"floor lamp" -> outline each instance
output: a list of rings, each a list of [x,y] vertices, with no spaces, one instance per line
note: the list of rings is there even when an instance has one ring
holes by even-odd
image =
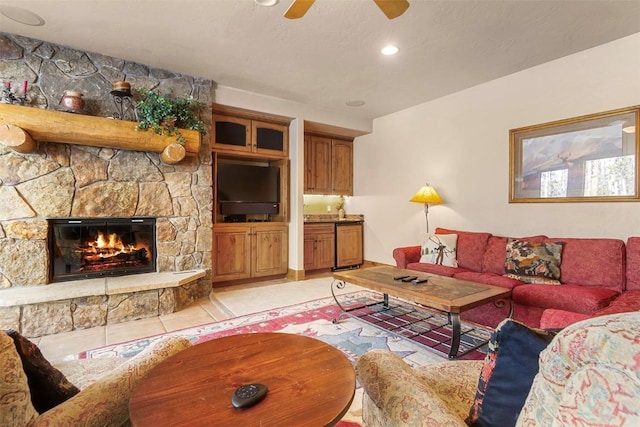
[[[434,188],[427,183],[425,186],[421,187],[418,191],[410,200],[411,202],[420,203],[424,203],[427,232],[429,234],[428,212],[428,208],[429,204],[439,204],[443,203],[442,199]]]

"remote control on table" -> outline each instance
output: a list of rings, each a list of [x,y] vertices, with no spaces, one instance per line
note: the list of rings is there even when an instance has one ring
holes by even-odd
[[[240,409],[249,407],[261,401],[266,396],[268,389],[264,384],[254,383],[255,384],[242,385],[234,392],[231,400],[233,407]]]
[[[410,276],[412,277],[407,277],[403,279],[400,280],[403,282],[411,282],[413,280],[417,279],[417,276]]]
[[[417,279],[417,278],[413,280],[412,281],[413,284],[418,284],[426,282],[428,282],[428,278],[421,279]]]
[[[401,276],[397,276],[392,279],[394,280],[401,280],[406,278],[410,276],[407,275],[403,275]]]

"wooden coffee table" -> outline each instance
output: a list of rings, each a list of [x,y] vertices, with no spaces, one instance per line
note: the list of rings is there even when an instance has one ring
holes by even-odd
[[[333,297],[344,313],[369,322],[380,328],[413,340],[439,352],[444,348],[449,348],[447,355],[451,360],[459,357],[485,344],[487,340],[479,340],[467,348],[463,352],[459,352],[461,336],[471,331],[461,332],[460,313],[475,307],[502,299],[509,299],[511,316],[513,308],[509,289],[415,271],[386,266],[356,270],[333,272],[334,281],[331,288]],[[345,282],[361,286],[382,293],[382,301],[376,301],[365,306],[344,307],[336,296],[333,287],[343,288]],[[408,313],[404,310],[395,310],[389,306],[389,295],[446,313],[445,322],[438,322],[432,314],[418,311]],[[393,279],[400,276],[416,276],[421,279],[428,279],[427,282],[417,284],[407,283]]]
[[[255,333],[230,336],[198,344],[178,353],[162,362],[151,371],[134,390],[130,402],[130,417],[133,426],[280,426],[297,425],[330,426],[338,422],[350,407],[355,391],[355,374],[351,363],[341,351],[319,340],[299,335],[280,333]],[[231,403],[232,394],[240,385],[260,382],[269,388],[265,398],[254,406],[236,410]]]

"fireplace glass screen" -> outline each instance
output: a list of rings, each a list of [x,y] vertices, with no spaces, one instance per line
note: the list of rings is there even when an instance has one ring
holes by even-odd
[[[109,276],[115,276],[156,271],[155,218],[127,218],[67,219],[49,219],[50,282],[55,282]]]

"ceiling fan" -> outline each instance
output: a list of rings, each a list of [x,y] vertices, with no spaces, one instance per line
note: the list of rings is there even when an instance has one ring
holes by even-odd
[[[376,4],[387,17],[389,19],[397,18],[405,12],[409,6],[408,0],[373,0]],[[289,19],[297,19],[303,17],[316,0],[294,0],[283,16]]]

